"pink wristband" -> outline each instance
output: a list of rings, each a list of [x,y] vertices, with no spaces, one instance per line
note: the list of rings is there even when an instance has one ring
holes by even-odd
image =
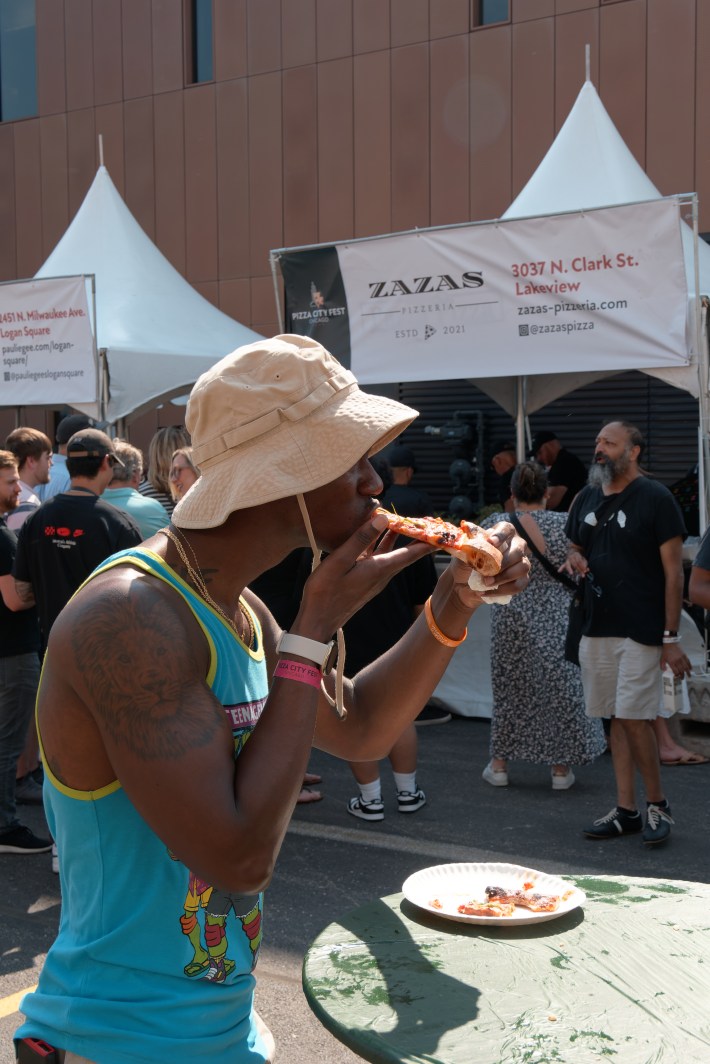
[[[274,671],[274,677],[292,680],[307,684],[320,690],[321,680],[321,672],[317,667],[281,657]]]

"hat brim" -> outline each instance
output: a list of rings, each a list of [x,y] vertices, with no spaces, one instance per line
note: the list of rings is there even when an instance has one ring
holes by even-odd
[[[250,441],[227,453],[223,460],[202,468],[201,476],[178,503],[172,514],[172,521],[178,527],[186,529],[211,528],[221,526],[232,512],[314,490],[336,480],[365,456],[371,456],[387,446],[418,416],[418,411],[388,398],[363,392],[355,385],[321,406],[305,420],[296,424],[285,420],[274,431]]]

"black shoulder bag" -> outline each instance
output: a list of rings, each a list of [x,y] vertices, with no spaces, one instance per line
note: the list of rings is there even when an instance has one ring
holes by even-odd
[[[558,571],[545,555],[540,552],[518,518],[515,513],[509,515],[510,521],[528,545],[533,553],[550,575],[569,589],[576,592],[578,588],[577,582],[565,574]]]
[[[548,573],[567,588],[574,593],[570,602],[568,624],[564,652],[565,659],[573,664],[579,665],[578,651],[585,616],[584,605],[584,581],[579,583],[564,573],[560,573],[538,549],[515,514],[511,514],[509,519]]]
[[[587,615],[586,604],[586,596],[589,592],[588,586],[590,582],[589,573],[578,582],[574,584],[575,592],[570,604],[569,615],[564,654],[566,661],[579,666],[579,647]],[[623,491],[610,497],[605,498],[595,511],[596,525],[586,525],[586,537],[583,546],[585,557],[589,558],[596,530],[609,520],[629,497],[637,483],[638,477]],[[602,594],[599,588],[593,588],[597,594]]]

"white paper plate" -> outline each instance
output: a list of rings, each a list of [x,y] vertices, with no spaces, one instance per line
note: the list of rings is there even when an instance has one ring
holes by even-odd
[[[572,884],[557,877],[522,866],[505,863],[457,863],[428,867],[410,875],[401,888],[405,896],[414,905],[438,916],[455,921],[478,924],[494,924],[512,926],[543,922],[555,919],[585,903],[586,895]],[[533,883],[535,892],[543,894],[568,895],[554,912],[537,913],[517,906],[512,916],[480,916],[457,913],[457,906],[471,899],[486,900],[485,887],[494,886],[523,890],[526,883]],[[442,909],[432,905],[434,898],[442,903]]]

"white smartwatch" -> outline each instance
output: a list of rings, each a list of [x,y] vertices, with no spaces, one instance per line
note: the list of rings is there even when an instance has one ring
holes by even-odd
[[[322,675],[329,673],[334,664],[337,653],[337,646],[334,639],[327,643],[322,643],[312,639],[282,631],[276,646],[276,654],[286,654],[291,653],[309,659],[319,666]]]

